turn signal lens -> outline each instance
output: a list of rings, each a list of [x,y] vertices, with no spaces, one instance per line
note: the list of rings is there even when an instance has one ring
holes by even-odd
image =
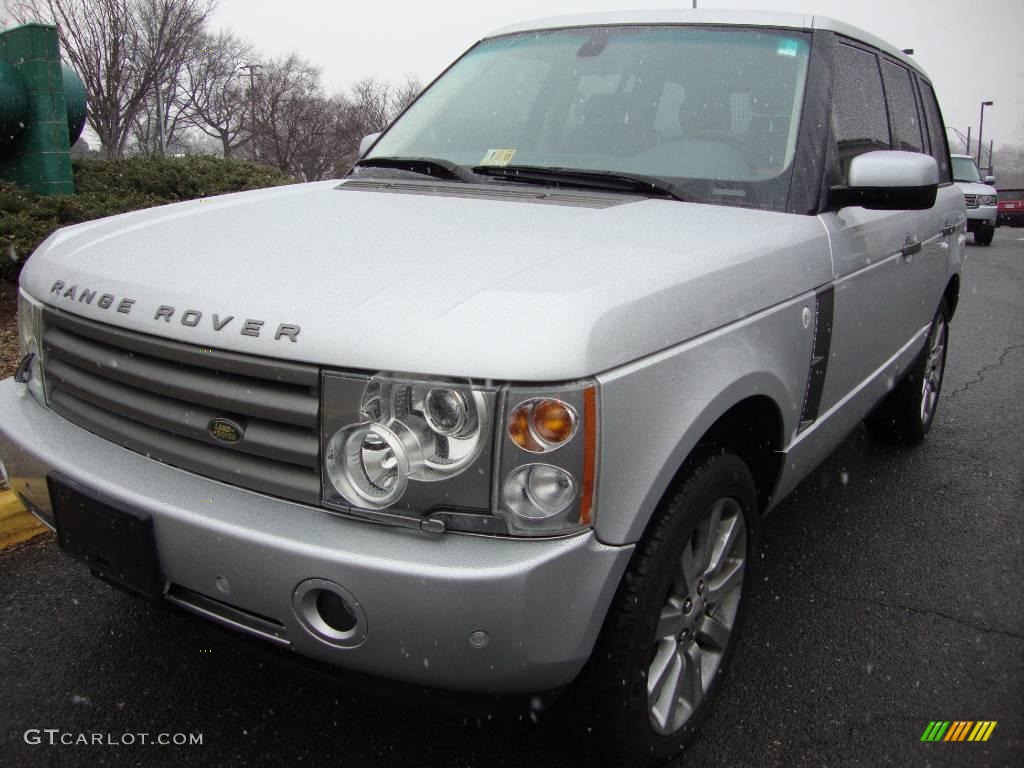
[[[560,400],[550,399],[526,401],[515,408],[509,417],[508,432],[513,442],[524,450],[534,453],[544,453],[559,447],[571,439],[576,432],[577,420],[575,411],[568,405]]]
[[[532,452],[540,452],[542,448],[533,437],[530,431],[530,409],[527,403],[520,406],[511,414],[509,422],[509,436],[522,449]]]
[[[561,402],[556,400],[542,400],[533,407],[532,422],[536,434],[545,442],[551,444],[560,444],[566,441],[572,434],[575,426],[573,415],[569,408]]]

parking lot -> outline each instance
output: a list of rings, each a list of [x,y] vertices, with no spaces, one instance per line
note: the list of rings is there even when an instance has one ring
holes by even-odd
[[[909,451],[873,444],[860,429],[764,523],[751,606],[739,651],[714,713],[683,761],[690,766],[958,766],[1019,766],[1024,745],[1024,400],[1024,229],[1001,228],[991,248],[969,246],[943,392],[933,431],[923,446]],[[0,755],[5,765],[108,765],[571,766],[572,746],[559,733],[558,722],[526,707],[503,717],[451,712],[422,691],[384,699],[213,639],[196,623],[106,587],[58,551],[50,535],[0,554]],[[202,733],[201,746],[26,744],[25,730],[50,728],[72,733]],[[921,735],[930,720],[994,720],[999,723],[986,743],[920,743]]]

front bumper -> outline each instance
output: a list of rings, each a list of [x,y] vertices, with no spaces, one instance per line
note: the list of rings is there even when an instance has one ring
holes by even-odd
[[[981,227],[995,227],[997,215],[997,206],[979,206],[979,207],[966,209],[967,219],[968,231],[975,232]]]
[[[0,383],[0,453],[14,490],[45,523],[53,524],[46,477],[55,472],[99,493],[151,515],[169,599],[218,622],[268,639],[313,659],[370,674],[432,687],[487,693],[523,693],[555,688],[571,682],[588,658],[632,548],[605,546],[590,533],[552,540],[512,540],[453,534],[433,535],[357,521],[217,482],[157,462],[86,432],[39,404],[22,386],[9,379]],[[366,637],[356,648],[336,647],[311,634],[297,616],[293,593],[312,578],[340,585],[357,600],[365,618]],[[479,631],[487,632],[488,643],[480,648],[480,637]]]

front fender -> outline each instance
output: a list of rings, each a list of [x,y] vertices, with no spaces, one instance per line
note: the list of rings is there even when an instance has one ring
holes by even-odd
[[[600,467],[595,528],[601,542],[624,544],[637,541],[682,463],[717,419],[742,400],[759,395],[773,400],[783,420],[783,448],[795,433],[807,383],[812,349],[813,327],[804,327],[805,309],[814,311],[814,292],[807,293],[698,338],[599,376],[601,395]]]

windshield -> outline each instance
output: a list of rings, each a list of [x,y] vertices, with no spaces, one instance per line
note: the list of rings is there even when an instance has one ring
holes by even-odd
[[[638,174],[685,185],[689,199],[784,209],[795,148],[810,45],[805,34],[779,30],[664,26],[656,27],[579,28],[509,35],[482,41],[458,61],[384,135],[368,157],[437,158],[464,166],[524,166]]]
[[[981,178],[974,159],[963,157],[952,157],[953,176],[955,181],[970,182],[980,182]]]

